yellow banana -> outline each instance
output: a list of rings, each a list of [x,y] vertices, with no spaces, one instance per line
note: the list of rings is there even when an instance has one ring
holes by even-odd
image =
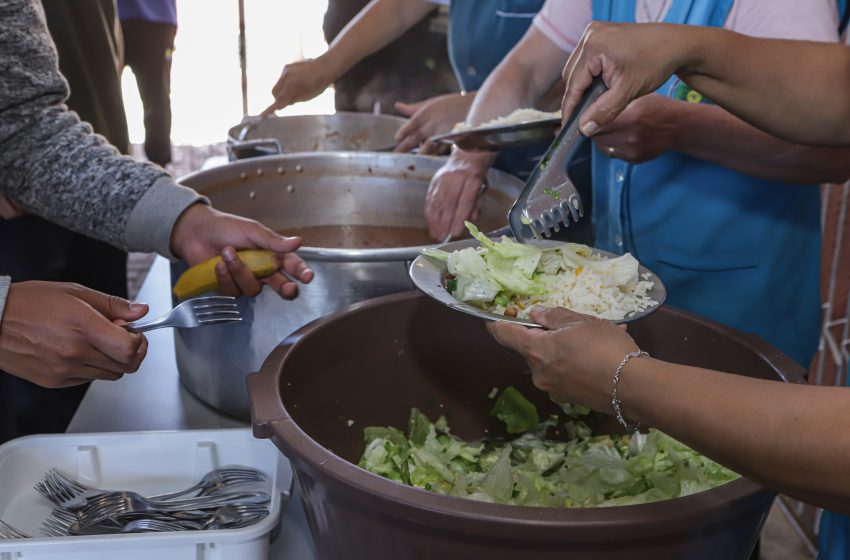
[[[192,267],[185,271],[178,279],[173,289],[174,294],[179,300],[195,296],[217,289],[218,285],[215,270],[216,264],[223,260],[219,255]],[[278,264],[275,254],[267,250],[243,250],[236,253],[247,268],[248,267],[256,277],[261,278],[269,276],[278,270]]]

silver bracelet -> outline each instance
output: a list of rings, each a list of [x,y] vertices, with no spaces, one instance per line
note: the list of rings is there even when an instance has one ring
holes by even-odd
[[[612,406],[617,420],[630,434],[640,429],[640,423],[630,425],[626,420],[623,414],[620,401],[618,397],[618,387],[620,375],[623,369],[631,359],[643,356],[649,356],[649,353],[644,351],[634,351],[627,354],[618,366],[613,376],[612,387]]]

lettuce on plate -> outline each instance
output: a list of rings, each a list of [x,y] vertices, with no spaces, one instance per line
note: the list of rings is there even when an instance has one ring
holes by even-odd
[[[593,257],[591,248],[580,244],[566,243],[549,248],[543,248],[530,244],[522,244],[504,236],[498,241],[489,238],[471,223],[466,222],[466,226],[472,236],[479,241],[480,246],[467,248],[451,253],[432,248],[424,249],[421,254],[447,263],[447,269],[450,276],[448,290],[459,300],[481,306],[492,304],[505,306],[515,298],[527,296],[541,298],[550,294],[550,288],[544,280],[544,276],[551,277],[562,273],[579,274],[584,270],[595,272],[603,285],[629,291],[634,290],[639,280],[639,262],[630,254],[608,259]]]
[[[433,492],[494,503],[547,507],[598,507],[642,504],[684,496],[716,487],[738,478],[737,474],[656,430],[624,436],[594,435],[585,423],[571,419],[562,425],[556,417],[540,422],[536,407],[511,386],[501,392],[492,413],[514,428],[521,427],[525,432],[510,441],[500,440],[465,441],[452,434],[444,416],[435,423],[417,409],[412,409],[407,435],[392,427],[372,427],[365,430],[366,447],[358,466],[381,476]],[[571,439],[566,441],[547,439],[545,434],[558,428]]]

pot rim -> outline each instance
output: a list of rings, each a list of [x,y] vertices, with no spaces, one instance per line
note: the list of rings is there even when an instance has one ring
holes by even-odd
[[[402,292],[362,302],[303,326],[284,340],[263,366],[263,374],[271,376],[276,390],[272,396],[279,417],[260,426],[254,414],[255,394],[251,395],[255,433],[269,437],[290,460],[306,466],[312,476],[334,482],[334,491],[345,492],[358,501],[365,497],[381,501],[381,510],[412,521],[441,527],[451,531],[462,530],[488,536],[506,536],[501,531],[511,528],[510,538],[534,538],[548,540],[594,541],[616,529],[618,537],[643,538],[681,532],[676,527],[691,519],[700,519],[702,525],[711,525],[729,517],[730,508],[742,511],[763,505],[775,496],[774,492],[744,477],[714,489],[683,497],[646,504],[599,508],[565,509],[492,504],[433,493],[389,480],[369,472],[338,456],[317,442],[292,419],[281,398],[282,374],[290,353],[341,315],[354,315],[383,304],[426,297],[418,292]],[[666,306],[664,312],[688,316],[714,330],[733,337],[782,371],[785,382],[802,382],[802,377],[793,369],[796,364],[778,352],[767,355],[764,351],[772,348],[759,338]],[[676,521],[668,524],[658,523],[659,517]]]
[[[341,160],[351,160],[360,159],[367,155],[375,156],[377,159],[392,158],[419,160],[444,163],[447,158],[442,156],[411,154],[395,154],[383,152],[365,151],[352,152],[342,151],[329,151],[325,152],[306,152],[278,154],[239,160],[215,168],[195,171],[178,179],[178,183],[188,182],[191,189],[191,183],[201,177],[222,173],[226,170],[237,175],[241,172],[257,170],[258,164],[265,172],[265,167],[269,167],[268,173],[272,173],[276,163],[282,160],[316,161],[324,159]],[[296,252],[307,260],[330,262],[402,262],[411,261],[419,255],[422,249],[441,246],[442,242],[435,241],[434,244],[397,248],[353,249],[303,246]],[[491,169],[488,173],[488,177],[497,177],[503,180],[515,180],[520,187],[522,180],[501,170]],[[510,233],[510,229],[505,215],[505,225],[495,230],[487,232],[487,236],[499,236]]]
[[[239,137],[240,132],[245,128],[249,126],[255,125],[263,121],[268,121],[274,123],[285,121],[310,120],[319,117],[323,118],[339,116],[346,118],[351,116],[362,119],[368,117],[377,120],[388,122],[395,122],[400,126],[406,123],[409,119],[397,115],[365,113],[352,111],[338,111],[333,113],[328,113],[301,115],[276,115],[265,117],[258,116],[248,117],[238,124],[231,126],[228,130],[227,139],[227,143],[240,142]]]

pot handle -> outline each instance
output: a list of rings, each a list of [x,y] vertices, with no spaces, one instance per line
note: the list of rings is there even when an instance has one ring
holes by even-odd
[[[252,140],[231,142],[227,146],[228,160],[233,161],[257,157],[282,154],[283,152],[280,141],[274,138],[264,138]]]
[[[286,344],[276,347],[264,362],[259,372],[250,373],[246,376],[246,381],[250,404],[253,435],[259,439],[268,439],[272,436],[271,424],[278,421],[289,420],[289,416],[283,406],[280,396],[280,387],[279,378],[280,366],[291,348],[291,345]]]
[[[772,346],[759,336],[754,333],[740,333],[742,338],[754,348],[759,356],[760,356],[779,372],[785,382],[790,383],[807,384],[807,379],[808,371],[795,361],[779,350]]]

